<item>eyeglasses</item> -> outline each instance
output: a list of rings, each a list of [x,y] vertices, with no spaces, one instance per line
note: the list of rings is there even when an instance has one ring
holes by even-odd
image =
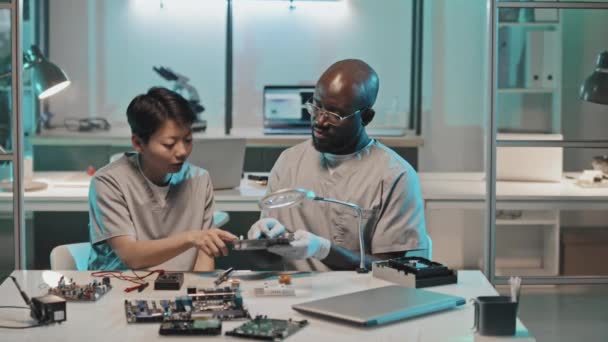
[[[64,122],[65,127],[69,130],[72,131],[88,132],[96,130],[109,130],[110,126],[109,122],[104,118],[85,118],[81,119],[65,119]]]
[[[361,112],[364,109],[360,109],[347,116],[342,116],[338,114],[324,109],[317,106],[311,102],[306,102],[304,105],[306,110],[311,116],[311,120],[316,120],[318,116],[323,115],[327,121],[331,125],[339,125],[343,121],[352,117]]]

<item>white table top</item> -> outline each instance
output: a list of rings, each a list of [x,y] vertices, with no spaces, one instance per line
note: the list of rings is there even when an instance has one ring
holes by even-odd
[[[25,209],[29,211],[88,211],[88,194],[91,177],[84,172],[70,171],[66,172],[36,172],[33,180],[49,184],[46,189],[37,191],[26,191],[24,197]],[[215,191],[215,209],[226,211],[258,211],[257,201],[265,194],[265,186],[261,186],[253,182],[243,179],[239,188]],[[12,211],[12,193],[8,191],[0,191],[0,212]]]
[[[497,191],[498,207],[502,209],[608,209],[608,188],[582,188],[575,184],[573,179],[563,179],[560,183],[537,182],[497,182]],[[426,209],[454,208],[459,209],[483,209],[485,197],[485,181],[482,173],[418,173]],[[27,191],[24,198],[27,211],[88,211],[88,186],[91,178],[84,172],[37,172],[34,176],[35,180],[49,183],[48,189],[40,191]],[[216,209],[226,211],[258,211],[258,200],[265,194],[265,187],[243,178],[239,188],[215,191]],[[0,211],[12,211],[12,197],[10,192],[0,192]]]
[[[362,275],[352,272],[329,272],[292,278],[296,292],[296,297],[252,297],[252,288],[263,285],[263,280],[241,282],[245,304],[253,315],[264,314],[271,318],[309,320],[309,325],[286,340],[291,342],[306,341],[489,341],[515,340],[520,341],[534,341],[523,324],[518,320],[517,335],[512,338],[475,338],[472,331],[474,308],[470,302],[459,308],[374,328],[362,328],[306,316],[292,310],[291,305],[312,300],[391,284],[370,275]],[[191,340],[187,337],[165,337],[158,334],[159,324],[127,324],[123,305],[124,299],[173,299],[178,295],[184,295],[186,286],[212,287],[213,278],[188,273],[182,291],[154,291],[152,285],[142,292],[123,293],[123,289],[131,285],[125,282],[112,279],[114,289],[95,303],[67,303],[67,321],[59,324],[17,331],[0,329],[1,341],[116,341]],[[468,299],[484,295],[493,295],[497,293],[479,271],[460,271],[458,284],[429,288],[433,291],[460,296]],[[16,271],[12,273],[31,297],[45,294],[45,280],[52,285],[61,275],[50,271]],[[12,281],[8,278],[0,287],[0,297],[4,305],[24,305]],[[0,325],[27,324],[31,322],[25,310],[1,310],[0,315]],[[80,284],[88,283],[91,279],[88,272],[64,271],[63,274]],[[223,322],[223,332],[230,330],[243,323],[243,321]],[[214,337],[198,337],[196,339],[246,341],[221,335]]]
[[[560,182],[498,181],[496,187],[498,207],[502,209],[603,209],[608,208],[608,187],[584,188],[576,185],[574,179],[565,177],[576,177],[577,173],[566,173]],[[486,192],[486,182],[484,173],[419,173],[422,192],[427,209],[455,208],[459,209],[482,208]]]

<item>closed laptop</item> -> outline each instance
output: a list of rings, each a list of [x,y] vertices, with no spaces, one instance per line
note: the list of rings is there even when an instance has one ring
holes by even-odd
[[[245,153],[246,149],[246,139],[242,138],[211,138],[195,139],[193,143],[193,149],[188,161],[190,164],[206,169],[209,173],[214,189],[228,189],[238,187],[242,177]]]
[[[343,321],[362,326],[374,326],[449,309],[465,304],[465,299],[460,297],[442,294],[430,291],[393,285],[356,292],[299,304],[291,306],[294,310],[316,316]]]

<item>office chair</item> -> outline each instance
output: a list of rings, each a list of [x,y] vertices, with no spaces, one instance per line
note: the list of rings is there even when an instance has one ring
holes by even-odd
[[[72,270],[83,271],[88,269],[88,260],[91,249],[91,244],[88,242],[84,242],[80,243],[76,243],[56,246],[50,253],[50,265],[52,270]]]

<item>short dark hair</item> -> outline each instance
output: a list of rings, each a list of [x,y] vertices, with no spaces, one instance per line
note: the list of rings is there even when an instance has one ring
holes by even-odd
[[[185,127],[190,127],[195,120],[196,116],[187,100],[177,93],[166,88],[160,87],[151,87],[147,93],[136,96],[130,103],[127,109],[127,117],[132,133],[147,143],[152,135],[169,119],[174,120],[181,125]]]

